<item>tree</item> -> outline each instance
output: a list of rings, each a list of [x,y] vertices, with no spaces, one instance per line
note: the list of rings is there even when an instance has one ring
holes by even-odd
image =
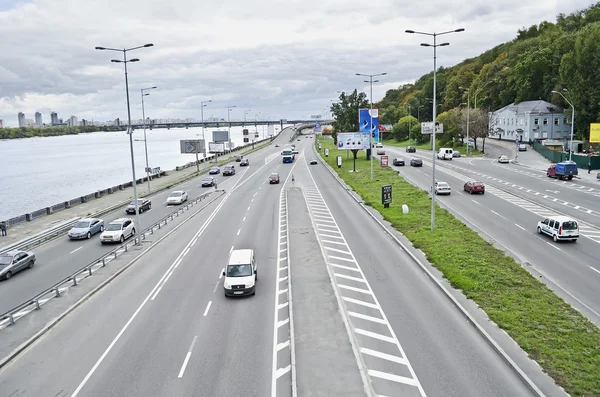
[[[469,116],[470,121],[469,126],[469,137],[473,139],[474,145],[474,149],[478,151],[477,143],[477,139],[481,137],[482,143],[482,152],[484,152],[485,140],[490,133],[490,126],[496,123],[491,123],[490,114],[487,110],[483,109],[471,109]]]
[[[462,119],[461,110],[457,108],[454,108],[442,113],[437,117],[437,121],[443,124],[443,134],[437,137],[444,143],[448,143],[453,141],[458,140],[458,137],[462,136],[462,132],[461,119]]]
[[[359,109],[369,107],[369,103],[366,94],[362,92],[360,93],[355,89],[352,93],[348,94],[346,92],[342,92],[339,97],[339,102],[333,103],[330,108],[335,120],[332,124],[333,126],[332,136],[337,143],[337,132],[359,132]]]
[[[418,124],[418,122],[416,118],[412,116],[406,116],[401,118],[398,122],[393,125],[392,133],[396,141],[403,141],[409,139],[415,139],[414,135],[413,137],[414,126]]]

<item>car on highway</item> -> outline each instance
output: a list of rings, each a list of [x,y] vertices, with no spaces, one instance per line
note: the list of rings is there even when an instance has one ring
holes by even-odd
[[[405,164],[405,163],[404,159],[400,158],[394,158],[392,162],[393,165],[396,166],[404,166]]]
[[[527,151],[527,145],[525,144],[519,144],[518,147],[518,151]]]
[[[104,222],[102,219],[94,218],[84,218],[77,221],[69,231],[68,234],[69,239],[73,240],[86,238],[89,239],[96,233],[104,231]]]
[[[437,181],[434,183],[433,190],[434,194],[439,195],[445,194],[450,195],[451,193],[451,189],[450,185],[446,182],[441,181]]]
[[[538,222],[537,227],[537,232],[540,234],[545,234],[551,236],[555,242],[562,240],[570,240],[574,242],[579,238],[579,229],[578,222],[566,216],[552,216]]]
[[[465,192],[469,192],[471,194],[475,193],[479,193],[484,194],[485,192],[485,186],[482,182],[474,181],[469,181],[464,184],[464,190]]]
[[[272,184],[279,184],[280,180],[279,174],[277,173],[272,173],[269,177],[269,183]]]
[[[275,144],[275,147],[280,147],[279,144]]]
[[[128,238],[134,236],[136,232],[135,227],[134,221],[130,218],[120,218],[111,222],[106,226],[105,231],[101,233],[100,238],[101,244],[110,243],[116,243],[114,242],[122,243]]]
[[[31,268],[34,266],[36,259],[35,254],[32,252],[20,251],[16,250],[14,251],[8,251],[0,254],[0,279],[8,280],[16,273],[27,268]]]
[[[228,263],[222,274],[224,277],[224,293],[226,297],[240,295],[255,295],[257,276],[257,266],[253,249],[236,249],[231,252]]]
[[[413,146],[409,146],[406,148],[406,152],[411,153],[416,153],[416,148]]]
[[[452,148],[440,148],[437,154],[436,155],[438,159],[447,160],[452,160],[453,158],[453,152],[454,152]]]
[[[505,155],[500,155],[498,159],[498,163],[508,163],[510,162],[509,157]]]
[[[249,166],[249,161],[246,157],[246,159],[242,159],[242,161],[240,163],[240,167],[245,166]]]
[[[138,210],[140,214],[147,210],[151,210],[151,201],[152,200],[143,198],[144,199],[139,199],[137,200]],[[131,214],[129,213],[135,214],[136,210],[135,209],[135,200],[132,200],[126,209],[126,214]]]
[[[220,168],[215,166],[216,167],[212,167],[209,171],[210,176],[211,175],[220,174]]]
[[[300,139],[297,139],[298,142],[300,142]]]
[[[235,175],[235,167],[232,165],[228,165],[223,168],[223,175],[226,176],[230,176]]]
[[[295,148],[293,149],[292,150],[292,154],[295,154],[293,155],[298,154],[299,154],[299,151]]]
[[[459,158],[461,157],[461,153],[458,151],[453,151],[452,156],[454,158]]]
[[[376,152],[378,156],[379,155],[385,155],[385,149],[383,148],[377,148]]]
[[[167,198],[167,202],[166,200],[167,205],[170,205],[181,204],[188,200],[188,195],[186,191],[173,191]]]
[[[313,158],[310,159],[310,165],[316,165],[318,164],[317,159],[313,157]]]
[[[210,176],[205,176],[207,177],[203,177],[201,181],[201,186],[204,187],[211,187],[215,186],[216,182],[216,180],[214,177]]]
[[[423,165],[423,163],[421,159],[416,159],[414,158],[410,160],[410,166],[417,167],[422,167]]]
[[[241,155],[237,155],[235,159],[236,162],[241,162],[243,158],[243,156]]]

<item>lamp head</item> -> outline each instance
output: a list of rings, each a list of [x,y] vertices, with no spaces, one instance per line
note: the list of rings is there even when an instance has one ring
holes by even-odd
[[[455,32],[462,32],[466,30],[463,28],[458,28],[460,29],[456,29]]]
[[[94,48],[97,50],[104,50],[107,48],[103,47],[97,46]]]
[[[123,61],[119,60],[113,59],[110,61],[116,63],[120,63]]]
[[[415,32],[416,31],[410,30],[405,30],[405,33],[414,34]]]
[[[134,58],[128,61],[129,62],[137,62],[141,61],[137,58]]]
[[[420,46],[428,47],[433,46],[427,43],[421,43]]]
[[[151,43],[147,43],[149,44],[146,44],[142,47],[150,47],[155,46]]]
[[[447,46],[450,44],[447,42],[445,43],[439,44],[439,46]]]

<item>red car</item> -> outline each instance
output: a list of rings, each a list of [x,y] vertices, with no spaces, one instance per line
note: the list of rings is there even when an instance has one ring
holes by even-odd
[[[279,174],[277,173],[272,173],[269,178],[270,185],[271,184],[279,184]]]
[[[485,185],[481,182],[472,182],[470,181],[464,184],[464,190],[465,192],[469,192],[471,194],[475,193],[479,193],[484,194],[485,190]]]

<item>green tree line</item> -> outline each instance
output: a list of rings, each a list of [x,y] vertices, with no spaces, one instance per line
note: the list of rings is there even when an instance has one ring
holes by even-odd
[[[0,129],[0,139],[15,139],[19,138],[42,137],[68,135],[75,135],[81,133],[88,133],[100,131],[122,131],[124,127],[110,126],[55,126],[51,127],[30,127],[8,128]]]
[[[470,89],[471,123],[474,113],[477,126],[469,125],[477,137],[485,138],[488,129],[480,129],[480,122],[488,117],[479,113],[495,110],[515,102],[542,99],[564,108],[567,116],[570,121],[571,108],[560,95],[552,94],[553,90],[562,92],[575,106],[575,131],[578,139],[589,140],[589,124],[600,120],[600,40],[600,2],[568,15],[558,14],[556,23],[546,22],[520,29],[514,40],[497,46],[476,57],[449,68],[440,67],[437,72],[437,85],[438,121],[444,122],[444,140],[463,139],[465,126],[464,117],[465,110],[458,107],[467,103],[468,95],[461,87]],[[394,124],[394,136],[400,140],[408,136],[408,117],[411,117],[411,136],[414,129],[415,138],[422,139],[418,121],[432,121],[433,76],[432,72],[421,77],[413,84],[407,84],[387,91],[385,97],[376,105],[380,110],[380,124]],[[476,106],[480,111],[474,112],[476,95]]]

